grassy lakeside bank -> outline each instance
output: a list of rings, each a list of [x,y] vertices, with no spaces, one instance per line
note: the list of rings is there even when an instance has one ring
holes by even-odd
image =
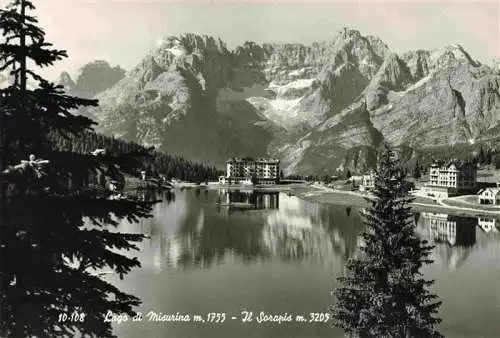
[[[500,213],[500,205],[479,204],[477,200],[477,195],[467,195],[465,196],[460,196],[447,199],[443,200],[442,203],[448,205],[456,207],[468,208],[472,208],[491,211]]]
[[[303,188],[298,188],[293,190],[294,195],[298,197],[311,202],[329,204],[342,205],[363,208],[370,206],[365,196],[359,193],[339,191],[328,191],[316,189],[312,189],[308,187]],[[449,206],[445,206],[437,203],[433,200],[422,197],[416,197],[415,200],[411,205],[414,210],[420,212],[446,213],[451,215],[475,217],[483,215],[496,215],[500,216],[500,212],[488,210],[481,210],[468,205],[466,210],[462,210],[461,207]]]

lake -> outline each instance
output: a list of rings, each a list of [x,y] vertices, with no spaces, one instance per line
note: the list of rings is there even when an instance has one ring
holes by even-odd
[[[142,267],[134,270],[122,280],[109,276],[110,280],[124,291],[138,296],[143,302],[138,310],[146,314],[152,310],[157,315],[190,315],[191,322],[154,321],[152,317],[145,317],[140,321],[115,324],[117,337],[201,337],[205,338],[244,337],[343,337],[342,331],[321,320],[334,300],[331,293],[338,285],[336,277],[342,275],[345,261],[356,253],[359,242],[358,236],[363,229],[359,210],[350,207],[310,203],[285,193],[267,193],[247,191],[230,192],[225,190],[186,189],[177,191],[155,206],[153,218],[143,220],[140,224],[120,223],[119,230],[125,232],[141,232],[151,237],[139,244],[141,251],[128,253],[141,259]],[[432,258],[436,261],[423,270],[426,278],[436,280],[432,291],[438,294],[443,302],[440,315],[443,320],[441,331],[446,337],[500,337],[500,220],[489,218],[463,218],[444,214],[418,213],[415,217],[418,234],[436,244]],[[270,315],[293,316],[292,322],[256,322],[261,312]],[[300,315],[309,320],[309,313],[316,313],[314,322],[295,321],[295,316]],[[205,323],[192,321],[194,315],[203,316]],[[227,203],[246,206],[242,208],[222,206]],[[249,314],[253,314],[252,321],[242,322]]]

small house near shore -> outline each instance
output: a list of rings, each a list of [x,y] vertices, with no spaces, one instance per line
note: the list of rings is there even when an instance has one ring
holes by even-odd
[[[363,175],[361,178],[361,182],[359,188],[360,191],[368,191],[372,190],[375,186],[375,173],[372,169],[367,175]]]
[[[495,187],[497,188],[489,188],[481,189],[478,193],[478,203],[483,204],[485,204],[500,205],[500,187]]]

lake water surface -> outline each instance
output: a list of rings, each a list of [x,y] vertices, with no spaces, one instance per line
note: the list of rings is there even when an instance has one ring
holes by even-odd
[[[175,199],[169,198],[155,206],[154,217],[133,225],[123,222],[118,229],[125,232],[141,232],[151,237],[140,244],[141,251],[130,253],[140,259],[143,268],[133,270],[123,281],[108,277],[124,291],[138,296],[143,302],[138,311],[171,314],[201,315],[207,320],[207,313],[222,313],[227,317],[222,323],[148,321],[148,316],[137,322],[128,321],[115,326],[117,336],[126,338],[149,337],[201,337],[205,338],[246,337],[343,337],[342,331],[331,327],[331,323],[313,322],[258,323],[256,319],[261,311],[268,314],[301,315],[308,319],[310,313],[328,313],[328,307],[335,301],[331,293],[339,285],[335,278],[342,275],[346,259],[354,255],[360,242],[358,236],[363,228],[359,211],[354,208],[311,203],[285,193],[254,193],[242,191],[236,193],[220,190],[175,190]],[[441,331],[446,337],[500,337],[500,220],[456,217],[443,214],[420,213],[415,215],[419,234],[437,244],[432,256],[435,262],[424,270],[425,278],[437,280],[432,290],[443,300],[440,316],[443,320]],[[245,202],[244,211],[221,206],[216,203]],[[252,322],[242,322],[243,311],[253,312]]]

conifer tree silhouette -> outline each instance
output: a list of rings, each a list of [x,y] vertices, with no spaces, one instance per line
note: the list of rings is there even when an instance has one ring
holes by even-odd
[[[416,234],[414,221],[409,204],[412,199],[408,194],[404,175],[398,159],[387,146],[381,157],[375,176],[374,200],[370,200],[371,205],[364,214],[366,229],[362,235],[364,242],[359,257],[350,260],[346,266],[347,274],[339,279],[342,285],[335,292],[338,301],[332,309],[335,325],[344,329],[348,337],[392,337],[396,338],[423,337],[442,337],[435,327],[441,320],[435,317],[441,302],[436,301],[437,296],[430,293],[428,288],[433,282],[422,278],[420,270],[424,264],[433,263],[429,258],[432,248],[425,240],[421,240]]]
[[[67,56],[65,51],[55,49],[46,41],[43,29],[38,26],[37,19],[27,13],[36,8],[30,0],[15,0],[0,12],[0,31],[3,37],[0,43],[0,72],[9,72],[13,80],[11,84],[0,92],[0,116],[2,156],[1,171],[0,282],[0,337],[74,337],[79,333],[91,337],[114,337],[110,323],[104,322],[103,316],[108,312],[133,315],[133,306],[138,305],[140,300],[121,291],[98,275],[100,269],[110,269],[122,276],[140,265],[139,260],[120,254],[121,250],[137,249],[135,243],[143,239],[143,235],[120,233],[112,229],[122,218],[134,222],[148,216],[155,201],[145,202],[130,198],[121,200],[110,199],[110,192],[90,186],[87,179],[91,172],[98,172],[112,179],[119,180],[126,174],[135,175],[149,151],[141,150],[117,155],[107,152],[95,155],[82,151],[60,150],[54,142],[53,134],[68,138],[91,131],[94,122],[85,117],[73,114],[73,110],[82,106],[97,106],[97,101],[68,96],[59,87],[37,75],[36,68],[49,66]],[[74,312],[80,314],[77,320],[60,321],[60,314],[70,315]],[[35,84],[28,87],[28,80]]]

